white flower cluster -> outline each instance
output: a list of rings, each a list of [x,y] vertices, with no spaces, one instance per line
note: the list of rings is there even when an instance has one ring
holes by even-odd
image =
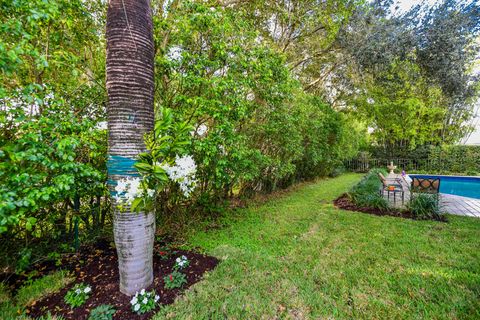
[[[194,160],[192,156],[185,156],[181,157],[177,156],[175,161],[175,165],[171,166],[166,164],[161,167],[164,169],[171,180],[179,184],[180,188],[187,198],[193,190],[195,186],[196,180],[195,182],[196,165]]]
[[[91,287],[87,286],[82,290],[81,288],[77,288],[75,291],[76,294],[78,295],[83,293],[87,294],[91,292]]]
[[[6,112],[6,118],[9,122],[15,120],[12,112],[9,111],[16,109],[23,109],[23,112],[28,116],[34,116],[40,113],[40,107],[48,107],[55,98],[54,93],[49,93],[44,96],[42,100],[36,99],[31,99],[34,101],[27,101],[24,96],[21,95],[21,90],[19,89],[15,95],[10,97],[7,97],[0,99],[0,111]]]
[[[177,258],[176,261],[176,267],[180,268],[181,269],[187,266],[188,266],[189,262],[186,256],[185,255],[181,255],[183,256]]]
[[[132,178],[128,178],[120,179],[115,187],[116,194],[114,198],[117,202],[122,203],[131,204],[134,200],[142,195],[143,191],[141,184],[141,179],[138,177],[134,177]],[[151,189],[148,189],[144,192],[150,197],[154,197],[155,191]]]
[[[136,292],[135,296],[131,299],[130,304],[131,304],[134,311],[137,312],[141,309],[142,305],[147,305],[149,301],[153,298],[155,304],[159,301],[160,297],[159,295],[155,295],[154,291],[150,292],[146,292],[143,288],[140,292]]]
[[[95,129],[100,130],[107,130],[108,128],[108,123],[105,121],[101,121],[100,123],[99,121],[95,127]]]

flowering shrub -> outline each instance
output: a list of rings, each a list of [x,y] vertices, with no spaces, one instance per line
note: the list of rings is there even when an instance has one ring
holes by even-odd
[[[153,206],[153,195],[155,194],[152,190],[159,192],[170,188],[174,188],[174,184],[178,184],[181,191],[185,197],[189,197],[196,184],[195,178],[196,168],[196,164],[192,156],[186,155],[187,151],[186,147],[191,143],[191,133],[192,126],[184,121],[175,121],[172,110],[167,108],[160,108],[161,118],[156,120],[154,131],[145,136],[145,142],[148,152],[139,154],[139,161],[134,165],[141,175],[141,180],[131,179],[126,187],[123,184],[118,187],[118,191],[123,192],[123,197],[129,201],[134,199],[131,203],[131,210],[148,209]],[[205,130],[200,133],[205,134]]]
[[[173,271],[171,274],[164,277],[165,287],[165,288],[169,289],[173,289],[182,287],[182,285],[187,283],[186,277],[185,274],[183,274],[177,271]]]
[[[178,183],[181,190],[187,198],[193,190],[195,186],[195,181],[196,165],[194,159],[190,156],[185,156],[181,157],[177,156],[175,160],[175,165],[171,166],[167,164],[161,166],[165,171],[171,180]]]
[[[189,266],[189,261],[186,256],[182,255],[182,256],[177,258],[175,262],[174,269],[176,270],[183,269]]]
[[[82,283],[76,285],[71,289],[68,291],[64,298],[65,303],[69,305],[73,308],[78,307],[84,304],[89,297],[91,292],[91,287]]]
[[[113,319],[113,315],[114,315],[116,311],[114,307],[110,305],[100,305],[92,310],[90,313],[88,320],[109,320]]]
[[[155,309],[158,302],[161,296],[155,294],[155,291],[153,290],[149,292],[145,291],[143,288],[140,292],[137,292],[130,302],[132,307],[132,311],[138,314],[142,314],[150,311]]]

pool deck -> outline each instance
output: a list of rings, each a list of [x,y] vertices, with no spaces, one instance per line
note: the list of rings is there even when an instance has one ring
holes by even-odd
[[[472,198],[440,193],[440,203],[441,211],[447,213],[455,215],[475,217],[480,219],[480,199],[476,199]],[[401,175],[395,174],[389,174],[386,180],[393,180],[396,178],[400,178],[402,182],[403,187],[405,191],[405,199],[404,204],[408,203],[410,196],[410,192],[407,183],[402,179]],[[397,194],[395,204],[392,195],[389,200],[389,201],[392,206],[400,208],[405,207],[402,204],[401,198]],[[385,192],[383,197],[387,198],[387,194]]]

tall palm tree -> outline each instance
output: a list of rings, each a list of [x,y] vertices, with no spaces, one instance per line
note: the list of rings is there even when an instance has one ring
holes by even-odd
[[[136,174],[133,164],[137,155],[145,151],[144,134],[153,129],[154,121],[154,51],[152,14],[149,0],[109,0],[107,14],[106,37],[107,41],[106,82],[108,97],[108,127],[109,131],[108,144],[109,160],[107,165],[111,189],[119,179]],[[120,291],[129,295],[149,286],[153,281],[153,266],[152,262],[155,221],[153,213],[134,213],[128,208],[120,211],[114,204],[114,236],[119,261]]]

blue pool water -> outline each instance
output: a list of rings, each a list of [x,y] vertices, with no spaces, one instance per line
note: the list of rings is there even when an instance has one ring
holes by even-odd
[[[449,176],[423,175],[419,175],[415,174],[413,175],[409,175],[410,177],[425,178],[440,178],[440,192],[443,193],[473,198],[480,199],[480,177]]]

